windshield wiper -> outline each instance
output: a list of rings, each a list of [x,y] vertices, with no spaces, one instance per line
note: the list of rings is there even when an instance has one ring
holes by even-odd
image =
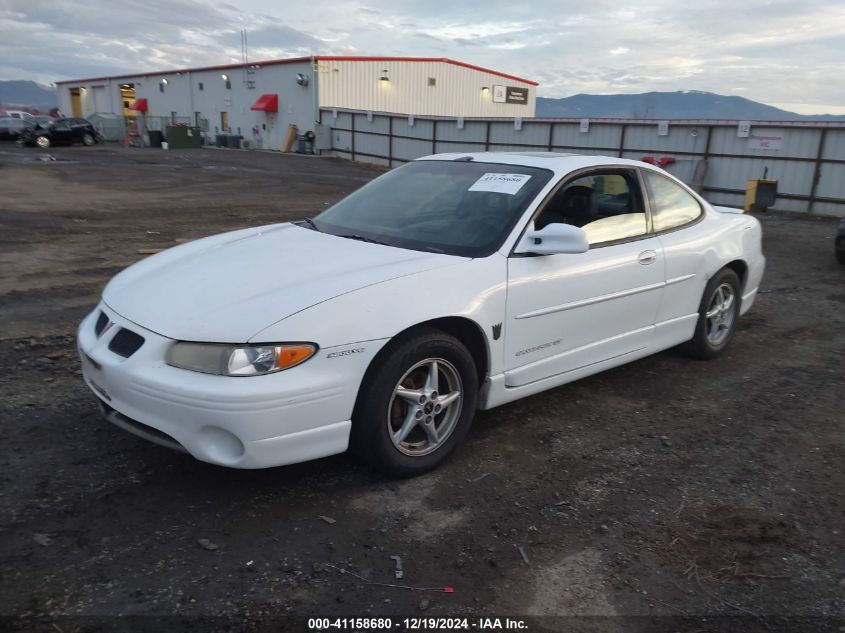
[[[343,235],[339,235],[339,237],[370,243],[384,245],[390,246],[387,243],[371,238],[363,236],[356,234],[345,234]]]
[[[314,222],[309,217],[298,222],[299,225],[305,224],[313,230],[320,232],[320,230]]]

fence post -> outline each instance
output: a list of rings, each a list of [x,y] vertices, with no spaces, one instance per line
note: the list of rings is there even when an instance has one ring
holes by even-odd
[[[627,124],[622,123],[621,127],[620,142],[619,141],[618,157],[622,157],[624,152],[625,138],[626,134]]]
[[[809,195],[808,210],[807,209],[808,214],[813,214],[813,208],[816,198],[817,187],[821,177],[822,157],[826,138],[827,128],[822,128],[821,131],[817,151],[811,188]]]
[[[486,123],[485,142],[485,151],[489,153],[490,147],[490,140],[491,122],[489,119]]]
[[[388,115],[389,126],[388,133],[388,164],[389,168],[392,168],[393,158],[393,115]]]
[[[437,132],[437,119],[433,119],[432,132],[432,154],[436,154]]]
[[[554,133],[555,127],[555,123],[550,121],[549,125],[548,146],[548,151],[552,153],[553,147]]]
[[[355,162],[355,140],[356,136],[355,127],[355,112],[351,112],[351,127],[350,125],[351,133],[351,160]]]

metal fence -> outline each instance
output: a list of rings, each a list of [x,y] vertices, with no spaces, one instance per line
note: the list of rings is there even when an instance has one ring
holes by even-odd
[[[738,121],[683,119],[661,124],[657,120],[635,119],[591,119],[587,125],[580,119],[462,119],[438,117],[410,117],[406,115],[333,109],[320,112],[321,124],[330,131],[330,141],[324,146],[337,156],[391,167],[433,153],[475,151],[551,151],[613,156],[642,160],[646,157],[675,159],[665,169],[697,189],[713,204],[742,207],[747,180],[766,177],[778,181],[778,196],[774,209],[825,215],[845,216],[845,122],[753,122],[746,131]]]

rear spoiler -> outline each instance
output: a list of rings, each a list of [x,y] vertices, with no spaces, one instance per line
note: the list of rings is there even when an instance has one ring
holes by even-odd
[[[743,214],[744,210],[740,208],[727,207],[721,206],[713,206],[713,209],[720,213],[729,214]]]

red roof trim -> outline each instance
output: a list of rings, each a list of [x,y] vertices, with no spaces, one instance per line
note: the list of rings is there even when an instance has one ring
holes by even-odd
[[[492,74],[524,83],[535,86],[540,84],[537,82],[494,70],[447,58],[407,57],[381,57],[377,56],[373,57],[359,56],[317,56],[316,60],[333,61],[384,61],[413,62],[441,62]]]
[[[264,66],[306,62],[310,61],[311,57],[297,57],[299,58],[280,59],[222,65],[157,71],[143,71],[135,73],[70,80],[56,81],[56,85],[125,79],[130,79],[138,77],[162,76],[175,74],[245,68],[251,66]],[[429,62],[442,62],[483,72],[535,86],[539,85],[537,82],[501,72],[447,58],[403,57],[376,56],[372,57],[354,56],[316,56],[315,60],[336,61],[366,61]]]

